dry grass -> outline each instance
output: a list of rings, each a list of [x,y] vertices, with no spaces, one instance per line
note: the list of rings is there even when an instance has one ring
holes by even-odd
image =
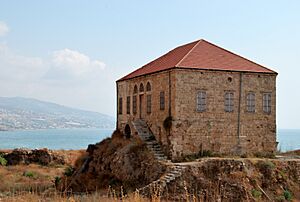
[[[8,166],[0,166],[0,201],[3,201],[2,197],[6,195],[17,195],[21,194],[20,198],[24,193],[30,197],[39,197],[37,196],[31,196],[30,192],[38,193],[42,193],[46,190],[53,189],[54,187],[54,181],[55,177],[60,176],[64,173],[65,169],[70,165],[74,165],[78,156],[82,155],[86,152],[83,150],[59,150],[54,152],[60,155],[64,156],[67,165],[59,165],[43,166],[35,164],[24,165]]]
[[[0,169],[0,193],[6,192],[10,192],[15,193],[15,192],[24,191],[37,190],[41,191],[51,187],[53,187],[53,181],[56,176],[61,176],[64,170],[64,166],[58,167],[48,167],[32,164],[28,165],[24,165],[10,166],[5,167],[1,166]]]
[[[38,202],[44,201],[59,202],[100,202],[98,201],[105,202],[113,202],[117,201],[132,202],[149,202],[147,201],[159,202],[160,200],[155,201],[150,199],[146,199],[139,196],[135,196],[134,193],[132,196],[124,198],[115,198],[102,196],[96,193],[92,194],[80,195],[65,196],[61,195],[55,195],[50,197],[38,195],[39,194],[29,193],[24,193],[14,196],[10,197],[0,198],[0,202]]]
[[[77,161],[78,157],[86,155],[86,151],[84,150],[55,150],[52,152],[58,155],[63,156],[66,163],[67,164],[71,165],[75,165],[76,161]]]

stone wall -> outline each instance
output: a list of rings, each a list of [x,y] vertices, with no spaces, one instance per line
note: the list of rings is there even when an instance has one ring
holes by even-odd
[[[162,144],[164,149],[175,159],[181,156],[196,153],[202,150],[208,150],[220,153],[236,153],[273,152],[276,148],[276,74],[248,73],[202,70],[174,69],[169,71],[165,71],[128,80],[117,82],[118,90],[118,97],[123,99],[122,106],[123,109],[122,114],[118,114],[118,129],[124,131],[125,125],[129,124],[132,130],[131,122],[136,119],[143,118],[147,123],[158,141]],[[199,90],[206,91],[206,110],[203,112],[198,112],[196,107],[197,103],[196,97]],[[233,112],[225,112],[224,105],[224,96],[226,91],[233,92],[234,98]],[[255,93],[255,112],[247,112],[246,107],[246,95],[249,91]],[[271,93],[271,113],[267,114],[263,112],[262,99],[263,93]],[[173,120],[171,130],[166,130],[163,126],[163,122],[170,114]],[[165,109],[160,111],[160,100],[159,95],[163,90],[165,94]],[[151,95],[151,113],[147,113],[146,104],[146,99],[147,95]],[[137,95],[137,113],[133,114],[133,96]],[[141,83],[144,85],[144,92],[139,92],[134,95],[134,86],[137,85],[138,91]],[[126,102],[127,96],[130,96],[130,114],[126,114]],[[151,86],[151,91],[147,92],[146,89],[147,81]],[[169,96],[171,105],[169,110]]]
[[[262,151],[265,152],[274,152],[276,145],[276,88],[275,90],[276,74],[243,73],[237,72],[213,71],[187,70],[176,69],[175,74],[175,91],[172,103],[175,103],[175,109],[172,114],[174,120],[171,133],[172,155],[175,157],[199,152],[201,150],[209,150],[221,153],[250,153]],[[206,101],[207,103],[205,112],[198,112],[196,106],[196,95],[199,90],[205,91],[207,96]],[[233,112],[225,112],[224,105],[224,96],[226,91],[230,91],[234,93],[234,107]],[[272,93],[271,104],[271,114],[264,113],[262,109],[262,93],[267,92]],[[246,112],[246,94],[249,92],[255,92],[255,113]],[[239,100],[240,102],[240,119],[239,117]],[[240,98],[240,86],[242,90]],[[240,120],[240,127],[238,125],[239,121]]]
[[[170,141],[168,141],[169,132],[163,127],[163,123],[165,119],[169,116],[169,99],[170,91],[169,80],[175,80],[174,75],[171,70],[158,73],[132,79],[124,81],[117,82],[118,90],[118,101],[120,97],[122,97],[123,103],[123,110],[122,114],[118,114],[118,129],[124,131],[126,124],[129,124],[134,133],[134,129],[132,126],[132,121],[141,117],[145,120],[158,141],[164,146],[165,151],[169,150],[167,145],[168,145]],[[165,106],[164,110],[160,110],[160,92],[164,91],[165,99]],[[151,113],[147,113],[146,103],[147,95],[151,95]],[[137,96],[137,112],[135,115],[133,112],[133,96],[135,95]],[[130,96],[130,114],[126,113],[126,96]],[[140,84],[144,84],[144,92],[139,92],[139,88]],[[146,91],[147,82],[149,82],[151,86],[151,91]],[[138,89],[138,93],[134,94],[134,86],[137,85]],[[140,103],[142,103],[141,106],[141,111],[140,108]],[[171,85],[175,86],[174,85],[171,81]],[[172,92],[172,86],[171,89]]]

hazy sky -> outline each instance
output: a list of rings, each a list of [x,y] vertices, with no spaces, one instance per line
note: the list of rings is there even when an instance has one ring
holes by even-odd
[[[115,80],[175,47],[202,38],[234,52],[277,71],[279,75],[277,79],[277,116],[278,128],[300,128],[299,114],[300,110],[300,44],[300,1],[279,1],[272,0],[242,1],[238,0],[180,1],[146,1],[141,0],[131,1],[90,1],[61,0],[41,1],[24,1],[10,0],[0,2],[0,96],[17,96],[32,97],[65,105],[115,115]]]

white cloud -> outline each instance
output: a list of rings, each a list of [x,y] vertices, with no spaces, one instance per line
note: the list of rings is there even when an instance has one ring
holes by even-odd
[[[0,37],[3,36],[4,36],[9,32],[9,28],[6,24],[5,22],[0,21]]]
[[[99,60],[92,59],[87,55],[74,50],[66,49],[55,51],[49,56],[44,58],[38,57],[26,56],[22,54],[17,54],[5,44],[0,43],[0,96],[18,96],[31,97],[43,100],[46,100],[74,107],[92,110],[114,115],[113,113],[115,105],[115,79],[113,68],[105,68],[105,64]]]
[[[9,49],[6,45],[2,44],[0,44],[0,72],[1,70],[0,78],[3,80],[15,80],[15,82],[35,80],[40,78],[43,74],[45,74],[47,70],[47,66],[41,58],[37,57],[32,57],[20,55],[16,54]]]
[[[83,76],[90,73],[95,73],[96,71],[103,70],[105,67],[105,63],[102,62],[98,60],[91,60],[90,57],[84,54],[77,51],[68,49],[67,48],[62,50],[54,51],[52,57],[52,62],[53,66],[52,66],[50,71],[51,77],[57,76],[58,78],[62,76],[67,77],[78,77]]]

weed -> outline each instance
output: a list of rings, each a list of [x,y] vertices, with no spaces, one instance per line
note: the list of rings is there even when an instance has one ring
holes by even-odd
[[[275,164],[270,161],[262,161],[264,162],[259,162],[259,168],[262,170],[273,170],[275,168]]]
[[[258,158],[266,158],[275,159],[276,157],[274,153],[268,152],[257,152],[253,154],[255,155],[254,156]]]
[[[54,181],[53,181],[55,185],[55,187],[58,187],[60,185],[61,181],[61,177],[60,176],[56,176],[54,179]]]
[[[35,174],[31,171],[25,171],[23,174],[23,176],[31,178],[34,178]]]
[[[199,151],[198,156],[199,157],[213,157],[214,155],[212,151],[208,150],[201,150],[203,151]]]
[[[262,192],[258,190],[254,189],[252,189],[251,193],[254,198],[261,198],[262,194]]]
[[[1,154],[0,156],[0,165],[5,166],[7,165],[7,161]]]
[[[75,170],[72,166],[69,166],[65,169],[64,174],[64,175],[68,177],[72,176],[75,171]]]
[[[291,201],[292,200],[292,196],[291,192],[290,192],[287,190],[285,190],[283,194],[285,199],[288,201]]]

